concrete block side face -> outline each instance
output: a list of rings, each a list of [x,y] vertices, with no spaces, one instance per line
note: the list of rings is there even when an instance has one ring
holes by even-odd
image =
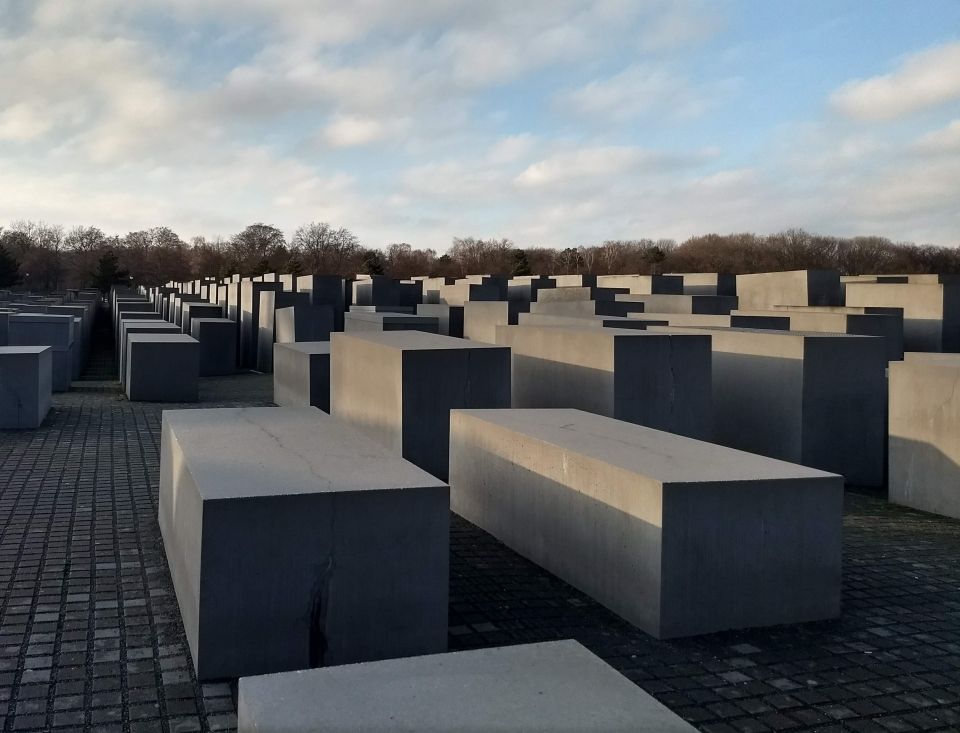
[[[889,497],[892,502],[922,510],[960,519],[960,367],[947,367],[909,361],[889,365]]]
[[[714,443],[769,457],[802,464],[803,359],[719,352],[714,349],[712,366]]]
[[[441,480],[448,478],[450,409],[473,408],[511,408],[511,350],[504,348],[460,349],[425,351],[408,351],[402,353],[402,429],[403,457]]]
[[[661,638],[681,637],[733,629],[807,622],[840,616],[842,561],[842,516],[843,486],[841,477],[781,480],[668,485],[664,487],[663,522]]]
[[[884,481],[884,463],[887,407],[886,361],[886,347],[881,339],[861,337],[806,338],[803,383],[803,457],[798,463],[843,475],[849,485],[882,486]]]
[[[40,347],[22,351],[12,347],[7,350],[0,350],[0,429],[23,429],[39,427],[47,415],[51,406],[53,382],[52,349],[48,347]]]
[[[451,417],[450,468],[451,510],[508,544],[511,548],[599,601],[637,626],[654,635],[660,634],[661,528],[661,485],[654,481],[456,411]]]
[[[960,352],[960,283],[943,284],[943,351],[953,353]]]
[[[352,338],[347,334],[332,334],[330,365],[330,414],[360,430],[382,445],[402,456],[403,407],[402,354],[400,350],[370,342],[360,338]]]
[[[199,360],[199,344],[194,340],[176,343],[145,340],[132,336],[128,341],[126,391],[128,399],[132,401],[177,402],[196,402],[198,398]]]

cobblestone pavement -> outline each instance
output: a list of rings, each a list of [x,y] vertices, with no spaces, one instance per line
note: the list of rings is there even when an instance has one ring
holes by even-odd
[[[451,536],[450,646],[452,650],[574,637],[703,731],[960,731],[960,523],[892,506],[874,497],[850,493],[846,501],[843,617],[839,621],[660,642],[652,639],[455,516]],[[0,730],[227,731],[237,725],[230,684],[196,684],[156,524],[160,413],[165,406],[131,402],[100,384],[55,397],[55,406],[41,430],[0,432]],[[270,377],[252,374],[202,381],[200,407],[270,404]]]

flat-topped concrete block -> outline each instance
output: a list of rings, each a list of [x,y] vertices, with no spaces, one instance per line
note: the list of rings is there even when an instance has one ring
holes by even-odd
[[[738,306],[738,298],[729,296],[658,294],[644,295],[629,294],[616,296],[616,300],[622,302],[644,302],[645,312],[664,313],[723,314],[728,314]]]
[[[839,476],[575,410],[454,410],[451,415],[450,464],[451,509],[653,636],[667,638],[710,633],[730,629],[804,622],[837,617],[840,612],[843,479]]]
[[[906,352],[904,361],[889,364],[889,464],[888,493],[890,501],[937,514],[960,518],[960,354],[918,353]]]
[[[53,361],[53,348],[45,345],[29,346],[0,346],[0,429],[26,429],[39,427],[48,414],[52,399]]]
[[[623,329],[576,327],[501,326],[497,330],[497,344],[510,347],[512,358],[512,406],[519,408],[574,408],[705,440],[712,437],[711,356],[710,338],[703,336],[665,334]]]
[[[297,277],[297,292],[307,292],[312,306],[328,306],[332,309],[334,322],[333,331],[344,331],[344,316],[347,300],[347,292],[346,281],[338,276],[326,276],[309,275]]]
[[[121,386],[125,386],[126,378],[126,357],[128,349],[128,338],[131,333],[157,333],[174,334],[181,333],[180,327],[172,323],[157,319],[140,320],[136,319],[124,319],[121,324],[120,348],[118,353],[119,365],[118,373]]]
[[[276,311],[280,309],[297,306],[309,307],[310,297],[308,293],[274,291],[266,291],[261,294],[258,331],[256,370],[266,373],[271,373],[273,366],[273,347],[276,340]]]
[[[520,303],[505,301],[492,301],[488,302],[469,302],[464,305],[464,318],[463,335],[465,339],[492,344],[496,344],[496,330],[498,326],[511,325],[517,325],[519,315],[522,309]]]
[[[530,312],[579,317],[606,316],[614,316],[625,317],[631,313],[643,313],[645,309],[643,302],[631,302],[612,299],[598,299],[574,298],[567,300],[554,300],[546,301],[540,300],[530,304]],[[543,292],[557,293],[568,289],[564,288],[557,288],[556,290]]]
[[[736,275],[721,273],[667,273],[668,275],[681,277],[683,281],[683,295],[703,295],[736,296]]]
[[[881,338],[836,334],[744,329],[660,327],[651,325],[646,332],[695,333],[710,335],[713,353],[712,367],[715,443],[844,475],[849,484],[868,486],[883,485],[886,409],[886,346]]]
[[[259,337],[260,309],[261,294],[266,291],[273,291],[282,290],[282,284],[275,282],[257,281],[259,282],[245,281],[240,284],[240,366],[247,368],[256,368]]]
[[[314,408],[243,408],[239,409],[169,410],[163,413],[160,465],[159,522],[172,578],[196,672],[203,681],[446,651],[449,543],[449,487],[353,429]]]
[[[745,309],[767,308],[780,305],[825,306],[838,306],[843,304],[839,274],[835,271],[827,270],[797,270],[791,271],[758,273],[737,275],[737,296],[739,300],[739,307]]]
[[[638,329],[643,330],[651,323],[655,325],[669,325],[667,320],[654,320],[613,316],[568,316],[545,313],[519,313],[517,325],[534,326],[594,327]],[[640,317],[644,314],[635,314]]]
[[[846,287],[846,302],[848,306],[900,308],[903,312],[904,350],[911,352],[960,352],[960,282],[933,283],[921,281],[920,283],[894,284],[849,283]]]
[[[128,333],[127,341],[125,388],[128,399],[132,401],[171,402],[194,402],[198,400],[199,345],[196,339],[181,333]]]
[[[51,346],[52,374],[52,389],[56,392],[64,392],[70,389],[74,371],[74,352],[75,328],[74,317],[67,315],[55,315],[44,313],[19,313],[8,317],[8,342],[10,346]]]
[[[450,409],[460,407],[510,408],[510,352],[507,348],[421,332],[384,332],[380,333],[332,334],[330,396],[332,415],[364,431],[377,441],[437,477],[445,479],[447,475]]]
[[[311,305],[307,304],[278,308],[275,312],[275,343],[313,342],[318,341],[329,341],[330,335],[335,329],[335,314],[333,308],[328,305]]]
[[[237,350],[236,338],[237,336],[236,325],[232,320],[221,318],[191,318],[192,330],[190,335],[199,343],[199,355],[198,372],[200,377],[229,375],[237,372],[236,354]]]
[[[183,304],[181,322],[182,333],[190,335],[193,329],[191,321],[197,318],[214,319],[222,319],[224,316],[223,308],[218,304],[213,304],[206,302],[189,302]]]
[[[416,311],[417,315],[436,318],[438,322],[438,331],[439,335],[463,338],[464,334],[464,307],[460,306],[440,304],[419,304]]]
[[[600,287],[617,288],[626,288],[631,294],[683,294],[683,277],[664,275],[602,275],[596,277],[596,285]]]
[[[325,341],[311,342],[281,343],[275,344],[273,379],[273,400],[277,405],[289,407],[316,407],[326,412],[330,413],[330,341]]]
[[[377,332],[413,330],[437,334],[439,329],[439,323],[436,317],[411,314],[384,312],[358,312],[351,310],[345,314],[345,332]]]
[[[386,733],[441,731],[564,731],[616,733],[694,733],[694,728],[578,643],[568,640],[425,656],[240,679],[238,687],[238,733],[314,733],[318,731],[375,731]]]

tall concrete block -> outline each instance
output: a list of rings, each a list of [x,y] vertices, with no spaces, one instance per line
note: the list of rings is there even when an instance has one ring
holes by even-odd
[[[328,341],[331,333],[335,328],[334,311],[330,305],[304,305],[299,305],[277,308],[275,312],[275,343],[288,343],[322,341]]]
[[[521,308],[519,303],[506,301],[492,301],[488,302],[468,302],[464,304],[463,316],[464,320],[463,335],[466,340],[496,344],[496,330],[498,326],[511,325],[516,325]]]
[[[260,302],[256,367],[258,371],[268,373],[272,371],[273,357],[273,347],[276,340],[276,313],[277,309],[299,306],[309,306],[309,293],[274,291],[266,291],[261,293]]]
[[[194,402],[198,400],[199,344],[194,338],[181,333],[168,334],[160,333],[133,333],[127,335],[127,343],[125,388],[128,399],[132,401],[171,402]]]
[[[377,731],[381,733],[399,733],[403,731],[576,731],[584,733],[634,733],[644,731],[663,733],[694,733],[694,728],[575,641],[569,640],[426,656],[240,679],[238,687],[238,733],[342,731]]]
[[[451,509],[657,638],[683,637],[732,629],[805,622],[837,617],[840,613],[843,479],[839,476],[575,410],[454,410],[451,419]]]
[[[198,370],[199,377],[235,374],[237,370],[236,353],[236,330],[234,322],[223,318],[191,318],[192,329],[191,336],[199,343]]]
[[[925,511],[960,519],[960,354],[908,353],[903,362],[891,363],[889,371],[889,468],[888,491],[890,501]]]
[[[244,408],[163,411],[161,434],[159,524],[188,643],[199,680],[211,680],[446,651],[447,627],[449,532],[448,486],[315,408]]]
[[[328,306],[332,308],[334,323],[333,330],[344,331],[344,325],[343,321],[347,303],[347,290],[345,280],[338,276],[326,276],[308,275],[297,277],[297,292],[308,292],[310,299],[310,304],[314,306]]]
[[[52,403],[53,347],[44,345],[27,346],[0,346],[0,429],[26,429],[39,427],[47,416]]]
[[[512,405],[516,408],[574,408],[708,441],[712,437],[711,348],[709,336],[654,334],[643,331],[607,328],[513,326],[497,328],[497,343],[509,347],[512,358]]]
[[[464,334],[464,307],[444,304],[418,304],[416,314],[437,319],[439,335],[463,338]]]
[[[240,328],[240,366],[246,368],[256,368],[259,337],[260,311],[261,296],[263,292],[282,290],[281,283],[260,281],[245,281],[241,283]]]
[[[377,441],[438,478],[446,479],[448,458],[449,412],[452,408],[467,407],[505,408],[510,406],[510,351],[506,348],[420,332],[333,334],[331,344],[331,372],[330,389],[331,415],[364,431]]]
[[[737,275],[737,294],[740,309],[762,309],[780,305],[826,306],[843,306],[839,275],[836,271],[820,270],[798,270],[796,271],[772,272]]]
[[[199,318],[210,319],[222,319],[224,316],[223,310],[220,305],[203,302],[183,303],[182,310],[181,325],[182,333],[189,335],[193,332],[192,320]]]
[[[273,380],[273,401],[278,405],[286,407],[316,407],[326,412],[330,413],[330,341],[279,343],[275,345]]]

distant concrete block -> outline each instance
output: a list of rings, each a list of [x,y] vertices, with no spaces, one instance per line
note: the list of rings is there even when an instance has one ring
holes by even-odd
[[[496,330],[498,326],[517,325],[519,315],[522,310],[519,303],[506,301],[492,301],[488,302],[465,302],[463,316],[464,320],[463,331],[464,338],[472,341],[496,344]]]
[[[275,314],[275,343],[287,343],[325,341],[329,341],[330,333],[335,330],[335,316],[333,308],[328,305],[297,305],[293,306],[278,308]]]
[[[179,327],[172,323],[157,319],[144,320],[132,319],[124,319],[121,324],[120,348],[118,356],[119,362],[119,375],[121,386],[125,386],[126,380],[126,359],[129,335],[135,333],[157,333],[176,334],[181,332]]]
[[[740,309],[761,309],[781,305],[824,306],[838,306],[843,304],[839,273],[831,270],[795,270],[797,271],[771,272],[737,275],[737,294]]]
[[[575,641],[569,640],[425,656],[240,679],[238,687],[238,733],[314,733],[318,731],[376,731],[384,733],[419,731],[568,731],[606,733],[694,733],[694,728]]]
[[[463,338],[464,334],[464,310],[463,306],[439,304],[418,304],[417,309],[417,315],[436,318],[438,322],[438,331],[439,335]]]
[[[237,350],[236,339],[236,325],[232,320],[221,318],[191,318],[192,328],[191,336],[199,343],[199,376],[218,376],[234,374],[237,370],[236,354]]]
[[[181,323],[182,333],[190,335],[193,329],[192,324],[192,320],[197,318],[212,319],[222,319],[224,316],[223,308],[219,305],[206,302],[183,303]]]
[[[344,331],[344,316],[347,300],[347,292],[346,281],[338,276],[325,276],[310,275],[297,277],[297,291],[309,293],[310,299],[310,304],[314,306],[330,306],[333,312],[334,324],[333,331]]]
[[[133,333],[127,335],[126,373],[125,386],[128,399],[132,401],[173,402],[194,402],[198,400],[199,344],[195,339],[184,334]]]
[[[276,340],[276,313],[278,309],[297,306],[309,306],[310,295],[307,293],[277,291],[273,292],[268,291],[261,293],[259,318],[256,369],[261,372],[270,373],[273,367],[273,347]]]
[[[447,475],[450,409],[461,407],[505,408],[510,406],[510,351],[506,348],[427,333],[411,332],[338,334],[332,335],[330,395],[332,415],[364,431],[374,439],[435,476],[444,480]]]
[[[450,464],[451,509],[657,638],[688,636],[739,628],[805,622],[836,617],[840,614],[843,477],[575,410],[454,410],[451,417]]]
[[[56,392],[69,391],[73,375],[73,355],[72,351],[75,335],[73,317],[68,315],[54,315],[43,313],[19,313],[8,318],[8,341],[10,346],[51,346],[52,374],[52,389]]]
[[[890,402],[889,407],[889,501],[925,511],[960,519],[960,354],[933,354],[907,352],[903,362],[891,363],[889,371]]]
[[[246,408],[164,411],[161,437],[159,524],[188,643],[199,680],[211,680],[446,651],[447,629],[449,540],[449,493],[448,486],[315,408]]]
[[[280,343],[275,344],[273,380],[274,389],[273,400],[277,405],[288,407],[316,407],[326,412],[330,413],[330,341],[325,341],[312,342]]]
[[[22,429],[39,427],[47,415],[51,406],[52,396],[53,347],[42,346],[0,346],[0,429]]]
[[[631,294],[683,294],[683,277],[668,275],[603,275],[596,278],[596,286],[610,288],[627,288]]]
[[[960,352],[960,283],[948,282],[941,284],[921,281],[920,283],[894,284],[847,283],[846,288],[846,302],[848,306],[901,308],[903,312],[904,350],[910,352]]]
[[[414,330],[437,334],[439,329],[438,318],[419,315],[384,312],[356,312],[352,311],[345,313],[345,332],[378,332]]]

